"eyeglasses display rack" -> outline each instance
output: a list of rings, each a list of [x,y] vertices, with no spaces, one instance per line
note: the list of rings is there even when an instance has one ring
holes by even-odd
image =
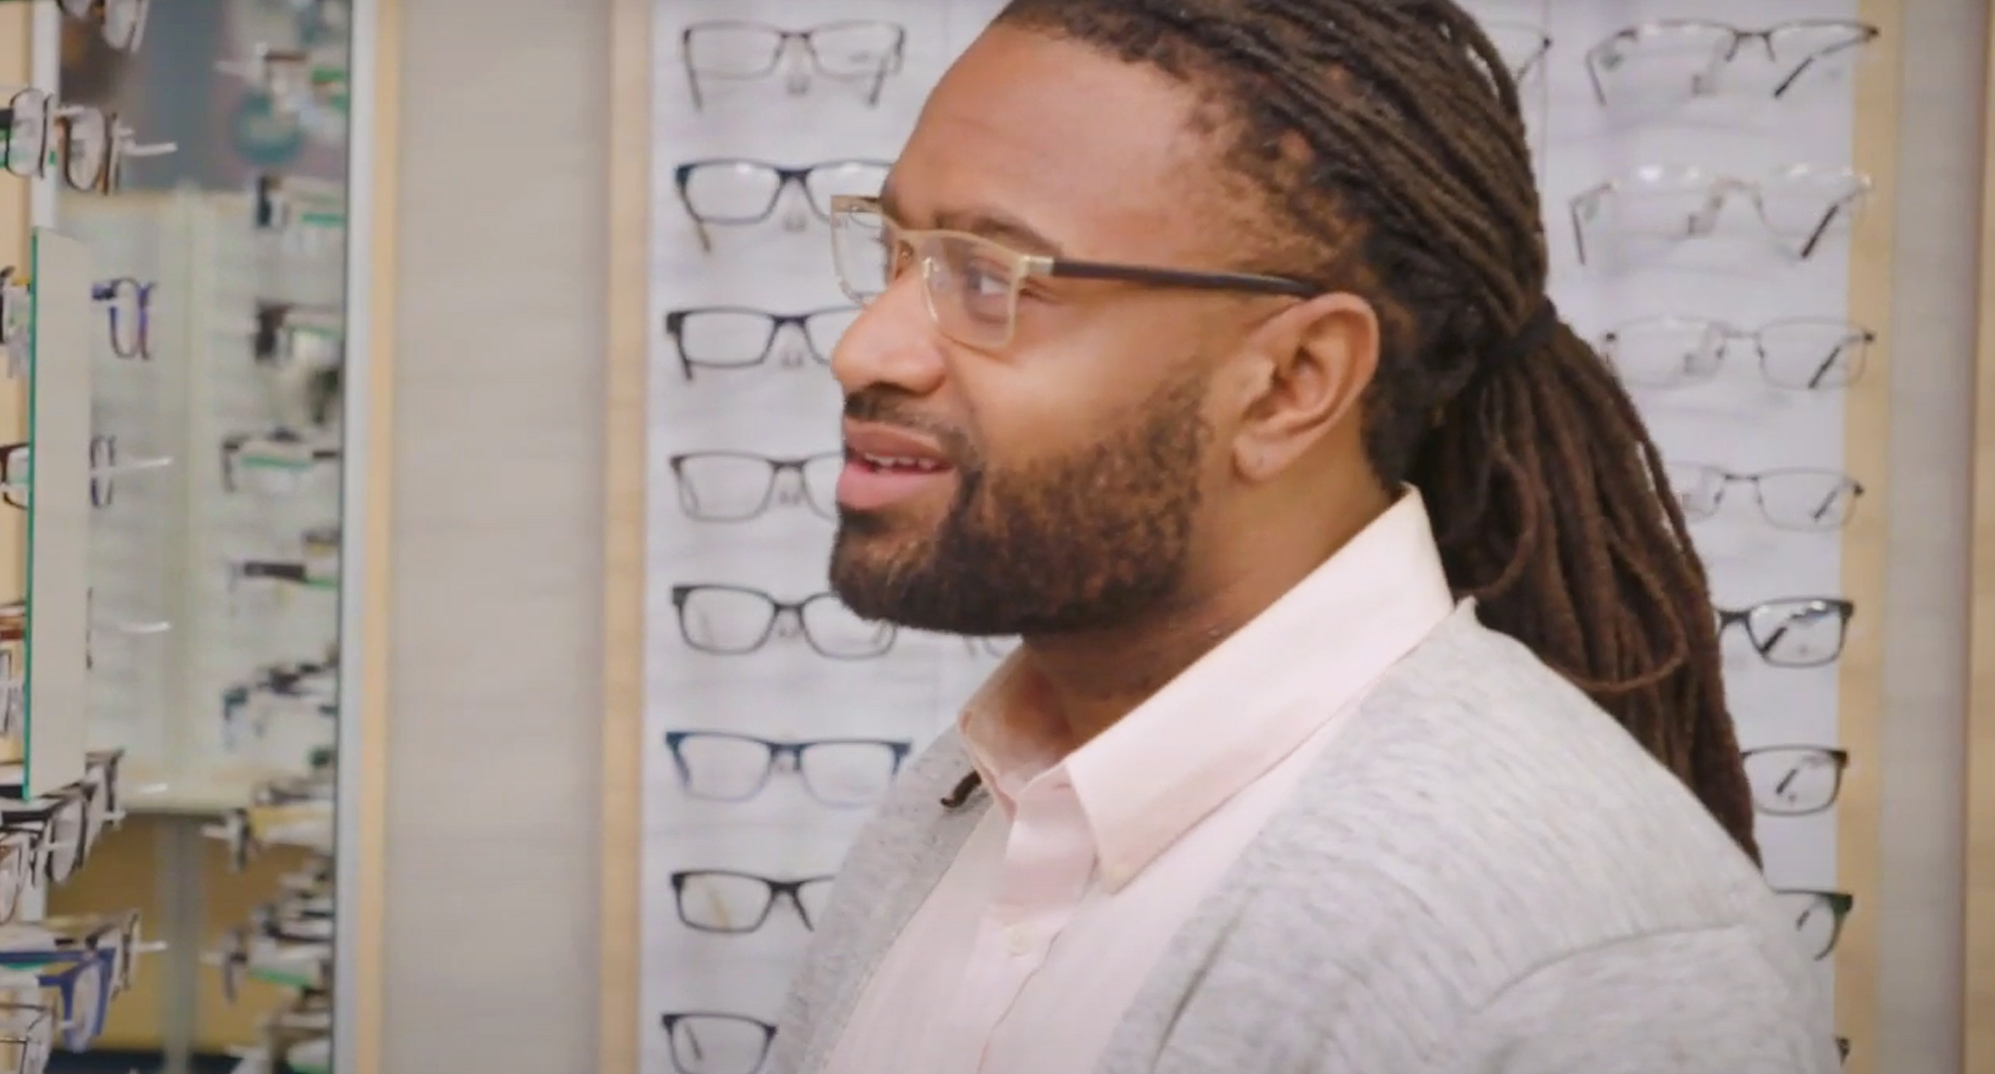
[[[604,960],[605,1070],[756,1074],[772,1040],[775,1012],[861,807],[943,724],[1002,655],[1006,645],[913,635],[856,620],[824,591],[839,390],[826,373],[830,349],[855,312],[834,285],[827,228],[834,198],[874,195],[930,84],[1000,5],[855,0],[804,19],[774,3],[632,0],[617,7],[612,140],[648,139],[648,150],[614,153],[609,547]],[[1555,303],[1627,385],[1656,439],[1714,588],[1730,702],[1756,805],[1765,872],[1821,966],[1851,1071],[1874,1070],[1876,891],[1892,174],[1900,7],[1894,0],[1817,0],[1806,7],[1670,0],[1604,6],[1570,0],[1474,0],[1468,3],[1517,79],[1540,181]]]
[[[27,48],[34,32],[73,22],[121,52],[141,47],[145,3],[0,5],[0,166],[0,350],[6,354],[5,385],[0,387],[0,512],[0,584],[9,589],[0,605],[0,1068],[39,1074],[57,1052],[91,1051],[158,944],[146,941],[138,907],[51,912],[90,875],[92,865],[125,818],[130,790],[122,744],[104,744],[94,734],[101,692],[121,688],[143,695],[148,655],[171,626],[157,616],[159,585],[167,575],[151,535],[167,524],[165,500],[148,487],[171,470],[172,458],[157,454],[146,346],[148,327],[145,251],[97,249],[49,224],[53,191],[102,200],[118,192],[130,162],[173,152],[171,143],[149,143],[114,113],[62,98],[52,79],[36,79]]]
[[[155,845],[120,841],[121,874],[153,879],[132,894],[159,911],[153,932],[165,935],[152,1009],[97,1020],[91,1034],[172,1074],[227,1056],[240,1074],[307,1074],[331,1069],[334,780],[339,708],[345,331],[348,0],[225,0],[208,13],[141,0],[76,5],[63,0],[0,0],[0,17],[61,49],[21,49],[22,82],[46,88],[16,96],[12,136],[47,126],[47,164],[20,203],[85,259],[78,351],[81,401],[72,414],[77,462],[43,438],[51,419],[35,405],[33,443],[0,455],[11,504],[14,478],[33,483],[25,521],[41,527],[44,481],[77,478],[76,541],[21,540],[43,573],[64,565],[43,550],[74,546],[81,670],[74,675],[78,778],[120,778],[118,802]],[[149,93],[212,98],[229,117],[229,141],[194,145],[196,159],[175,165],[131,128],[163,112]],[[30,683],[62,677],[37,674],[38,640],[22,646]],[[43,589],[27,583],[27,623],[43,618]],[[139,46],[170,50],[169,63],[134,63]],[[35,155],[10,150],[9,171],[33,170]],[[36,778],[44,767],[31,730],[26,768]],[[30,685],[24,728],[43,707]],[[94,887],[75,897],[80,905],[104,898]],[[31,72],[30,55],[61,61]]]

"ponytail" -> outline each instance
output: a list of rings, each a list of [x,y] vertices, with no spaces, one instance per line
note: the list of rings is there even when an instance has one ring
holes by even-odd
[[[1524,344],[1489,354],[1415,453],[1408,478],[1425,498],[1450,584],[1461,595],[1475,597],[1483,624],[1517,639],[1600,704],[1653,756],[1682,780],[1755,863],[1752,798],[1725,702],[1716,620],[1705,575],[1658,452],[1632,402],[1601,358],[1545,305],[1517,337]]]

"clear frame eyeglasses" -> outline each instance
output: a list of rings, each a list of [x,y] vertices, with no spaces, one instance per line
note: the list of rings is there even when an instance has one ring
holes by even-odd
[[[1645,165],[1588,189],[1571,199],[1570,212],[1577,257],[1582,266],[1603,247],[1624,244],[1673,244],[1714,234],[1727,204],[1737,197],[1750,202],[1759,220],[1781,249],[1802,261],[1810,258],[1833,231],[1847,228],[1873,188],[1871,178],[1849,167],[1803,164],[1787,165],[1758,180],[1715,173],[1698,166]]]
[[[1618,31],[1586,51],[1585,62],[1596,100],[1605,106],[1637,82],[1681,86],[1694,96],[1714,93],[1724,72],[1743,55],[1748,45],[1757,43],[1778,76],[1770,95],[1778,100],[1805,77],[1828,66],[1834,59],[1854,52],[1878,38],[1879,28],[1857,21],[1829,19],[1795,19],[1758,30],[1743,29],[1714,21],[1694,19],[1672,19],[1647,22]]]
[[[695,109],[706,106],[701,80],[755,80],[773,76],[793,49],[801,52],[808,65],[792,67],[786,79],[786,89],[793,97],[805,93],[813,75],[831,80],[864,84],[866,104],[877,105],[886,80],[902,70],[907,32],[903,25],[877,20],[844,20],[793,30],[753,21],[722,19],[691,23],[681,31],[681,52]]]
[[[1749,330],[1703,317],[1663,316],[1626,321],[1601,335],[1596,347],[1625,385],[1644,388],[1679,388],[1707,382],[1717,377],[1733,344],[1749,344],[1757,356],[1761,379],[1769,386],[1788,390],[1821,391],[1845,388],[1862,374],[1869,347],[1877,340],[1874,330],[1836,318],[1784,318]]]
[[[762,516],[774,503],[807,506],[811,512],[825,519],[837,519],[835,487],[845,462],[843,452],[829,452],[790,458],[775,458],[747,452],[705,451],[672,455],[667,462],[674,476],[682,512],[692,520],[714,522],[743,522]],[[785,474],[793,478],[787,487],[782,483]]]
[[[1713,517],[1722,506],[1727,488],[1735,484],[1748,485],[1763,518],[1773,527],[1791,531],[1816,532],[1840,529],[1847,523],[1864,486],[1840,471],[1815,468],[1792,468],[1740,474],[1718,466],[1672,461],[1667,467],[1670,482],[1687,520],[1697,521]]]
[[[1189,290],[1224,291],[1302,298],[1318,295],[1319,288],[1295,279],[1249,273],[1207,272],[1080,260],[1022,253],[986,237],[962,231],[905,229],[888,218],[877,197],[843,195],[832,198],[831,218],[835,264],[842,289],[856,305],[867,305],[911,270],[918,274],[928,311],[939,332],[958,343],[979,350],[999,350],[1009,345],[1015,335],[1020,295],[1034,278],[1106,281]]]

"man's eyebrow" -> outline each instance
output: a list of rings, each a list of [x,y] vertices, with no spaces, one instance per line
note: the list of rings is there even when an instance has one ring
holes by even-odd
[[[936,214],[937,226],[947,229],[962,231],[999,241],[1023,253],[1052,257],[1062,257],[1062,246],[1021,219],[1005,212],[987,207],[969,207],[942,211]]]
[[[1061,245],[1014,215],[990,207],[967,207],[939,211],[927,226],[939,229],[961,231],[998,241],[1023,253],[1053,257],[1063,256]],[[884,185],[878,199],[882,213],[889,219],[902,224],[909,224],[901,211],[892,183]]]

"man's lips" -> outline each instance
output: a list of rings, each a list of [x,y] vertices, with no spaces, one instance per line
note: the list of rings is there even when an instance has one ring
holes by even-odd
[[[843,428],[844,442],[848,459],[855,458],[883,468],[933,470],[949,468],[947,455],[934,440],[913,432],[881,424],[846,421]]]
[[[876,511],[911,498],[944,480],[953,468],[943,450],[932,440],[915,433],[885,425],[846,421],[844,428],[846,463],[837,484],[836,498],[841,508],[854,511]]]

